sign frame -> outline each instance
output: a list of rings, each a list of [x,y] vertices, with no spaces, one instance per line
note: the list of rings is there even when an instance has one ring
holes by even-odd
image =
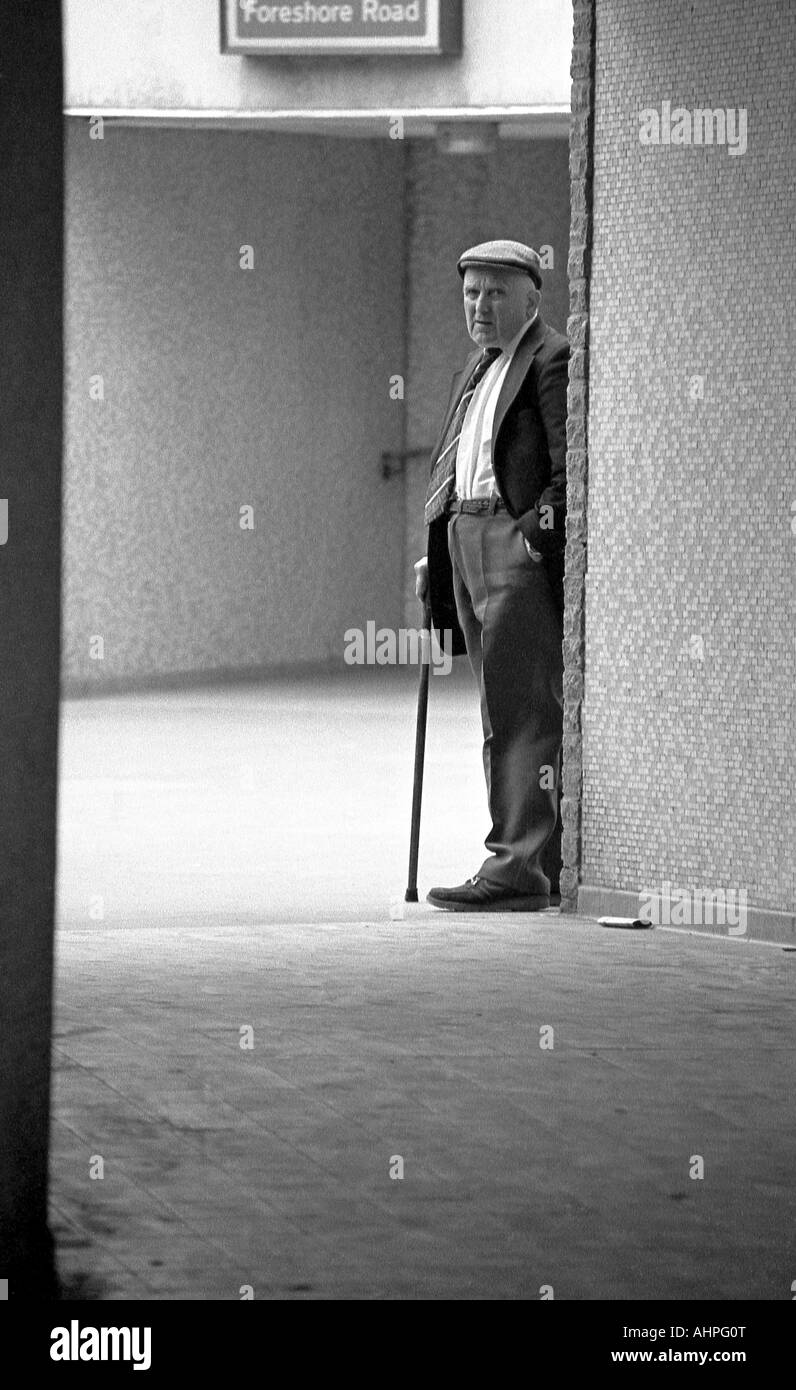
[[[439,56],[462,53],[462,0],[425,0],[427,16],[426,33],[421,37],[398,35],[347,37],[341,35],[312,37],[306,36],[290,39],[281,35],[273,39],[263,36],[256,39],[242,40],[236,36],[234,19],[240,0],[220,0],[221,36],[221,53],[228,56],[257,57],[284,56],[304,57],[323,56],[389,56],[396,57]],[[277,4],[275,8],[293,9],[297,0],[286,0],[285,5]],[[327,0],[313,0],[317,8],[329,7]],[[356,9],[363,0],[349,0],[350,7]]]

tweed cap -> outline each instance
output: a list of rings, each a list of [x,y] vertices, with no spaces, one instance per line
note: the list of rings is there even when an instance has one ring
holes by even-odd
[[[514,269],[528,274],[539,289],[542,283],[540,257],[531,247],[512,240],[496,240],[477,245],[464,252],[459,259],[458,266],[459,274],[463,277],[467,267],[472,266]]]

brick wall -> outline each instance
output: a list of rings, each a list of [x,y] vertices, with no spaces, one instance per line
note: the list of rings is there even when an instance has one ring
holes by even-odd
[[[582,723],[585,657],[585,584],[587,553],[587,457],[586,442],[588,395],[589,277],[591,243],[594,32],[593,0],[576,0],[573,8],[572,113],[570,136],[570,197],[571,213],[568,266],[570,313],[567,328],[571,350],[568,392],[567,455],[568,507],[565,588],[564,649],[564,719],[561,815],[563,825],[561,889],[563,911],[576,909],[581,856],[582,812]]]
[[[579,727],[582,720],[583,824],[571,808],[569,860],[581,834],[581,883],[635,892],[664,884],[747,890],[750,905],[792,911],[796,903],[793,730],[796,726],[794,471],[793,263],[796,168],[793,139],[796,8],[787,0],[752,7],[742,0],[671,0],[665,7],[624,0],[597,0],[594,76],[593,240],[590,290],[587,436],[581,408],[570,419],[569,789],[577,803]],[[747,113],[746,146],[642,143],[640,112],[654,108],[666,125],[665,101],[689,111],[706,107]],[[586,298],[577,231],[589,110],[588,45],[591,5],[575,4],[576,41],[571,332],[583,333]],[[588,446],[588,566],[585,585],[585,682],[581,708],[578,652],[586,442]],[[575,368],[570,403],[584,405]]]

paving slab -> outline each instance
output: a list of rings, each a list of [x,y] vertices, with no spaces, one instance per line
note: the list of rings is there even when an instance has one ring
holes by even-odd
[[[793,1278],[794,956],[775,945],[670,930],[624,933],[560,913],[451,915],[400,902],[411,786],[414,685],[371,679],[356,688],[335,680],[64,702],[63,709],[51,1216],[66,1290],[97,1299],[238,1299],[245,1284],[267,1299],[535,1299],[551,1284],[557,1299],[790,1299]],[[420,883],[461,881],[478,863],[484,816],[477,714],[467,684],[434,691]]]

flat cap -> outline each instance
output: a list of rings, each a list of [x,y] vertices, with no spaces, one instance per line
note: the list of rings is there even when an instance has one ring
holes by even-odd
[[[463,278],[466,267],[473,266],[503,268],[517,270],[528,274],[539,289],[542,283],[540,257],[531,247],[512,240],[496,240],[477,245],[464,252],[458,262],[458,271]]]

